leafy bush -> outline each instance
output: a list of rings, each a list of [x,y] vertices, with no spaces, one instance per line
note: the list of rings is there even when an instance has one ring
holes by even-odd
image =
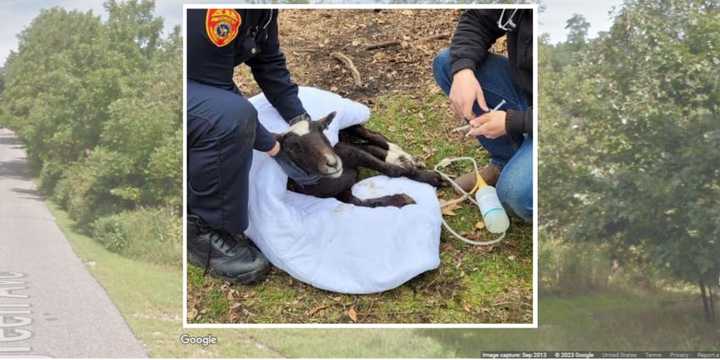
[[[571,244],[566,242],[550,239],[544,239],[541,244],[539,263],[541,274],[541,289],[545,292],[572,294],[581,294],[591,291],[607,289],[611,278],[612,261],[607,250],[601,246],[590,244]]]
[[[69,167],[64,179],[64,190],[67,196],[66,208],[71,216],[81,225],[87,225],[97,217],[132,208],[133,201],[114,194],[113,190],[121,188],[127,183],[127,179],[133,176],[133,165],[123,154],[100,147],[96,147],[86,160],[78,162]]]
[[[60,164],[53,162],[47,162],[42,165],[39,177],[39,184],[40,190],[49,193],[53,191],[62,177],[64,172],[64,167]]]
[[[92,236],[109,250],[126,256],[160,264],[175,265],[181,264],[182,245],[181,232],[182,227],[181,220],[176,211],[168,207],[162,208],[143,208],[131,211],[127,211],[99,218],[91,224]]]
[[[166,38],[162,36],[162,19],[153,15],[154,2],[148,0],[108,1],[104,5],[108,15],[104,19],[92,13],[53,8],[44,10],[19,34],[18,50],[9,56],[0,73],[3,86],[0,101],[0,123],[13,129],[24,142],[32,165],[39,171],[41,189],[57,201],[86,232],[93,231],[111,250],[152,260],[163,256],[144,256],[142,252],[128,251],[139,247],[123,243],[136,236],[122,229],[135,218],[129,214],[149,212],[145,208],[172,208],[154,214],[162,224],[177,222],[182,202],[182,45],[178,28]],[[160,236],[148,230],[141,238],[151,242],[161,239],[179,239],[180,228],[157,224],[154,228],[178,232]]]

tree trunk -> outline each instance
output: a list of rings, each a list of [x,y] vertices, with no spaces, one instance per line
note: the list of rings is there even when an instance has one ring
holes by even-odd
[[[712,322],[710,306],[709,300],[707,296],[706,289],[706,287],[702,278],[700,278],[699,283],[700,290],[701,292],[701,296],[703,303],[705,315],[705,317],[708,322]]]

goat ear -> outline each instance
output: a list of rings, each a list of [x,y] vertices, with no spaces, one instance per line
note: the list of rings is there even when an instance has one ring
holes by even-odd
[[[319,123],[323,129],[327,129],[328,127],[332,122],[336,114],[336,112],[332,112],[326,116],[318,121]]]

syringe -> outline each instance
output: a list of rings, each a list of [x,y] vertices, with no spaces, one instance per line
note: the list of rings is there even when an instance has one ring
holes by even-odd
[[[452,132],[463,132],[468,130],[472,128],[473,127],[471,124],[467,124],[467,125],[453,129]],[[502,106],[507,102],[503,99],[500,103],[491,110],[491,112],[497,111]]]

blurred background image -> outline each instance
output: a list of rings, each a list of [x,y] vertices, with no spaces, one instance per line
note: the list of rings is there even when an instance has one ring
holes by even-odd
[[[492,350],[720,351],[720,321],[717,314],[720,273],[720,187],[718,170],[720,138],[720,4],[716,1],[627,1],[600,8],[595,2],[547,0],[540,4],[539,52],[539,111],[540,298],[539,329],[471,330],[182,330],[181,226],[182,176],[182,52],[179,26],[182,13],[181,1],[107,1],[104,5],[72,1],[1,3],[3,51],[0,75],[0,186],[1,223],[5,231],[26,208],[45,207],[62,234],[13,237],[0,230],[0,272],[25,272],[33,285],[32,269],[3,268],[18,254],[34,254],[48,244],[67,243],[72,252],[37,258],[40,267],[65,258],[95,278],[97,297],[105,297],[126,324],[127,348],[62,347],[47,339],[51,330],[89,334],[107,324],[100,320],[81,328],[64,326],[68,320],[38,308],[32,326],[33,336],[22,343],[36,354],[56,356],[267,357],[471,357]],[[216,346],[180,345],[179,338],[184,333],[217,336]],[[78,307],[84,313],[107,313],[80,302],[64,304],[59,296],[53,299],[56,307]],[[226,307],[209,308],[203,316],[226,317]],[[227,300],[223,292],[201,287],[220,304]],[[28,225],[14,227],[13,234],[29,234],[40,226]],[[495,256],[504,250],[497,248],[485,256]],[[457,254],[467,254],[467,248],[456,248]],[[30,252],[30,239],[38,239]]]

